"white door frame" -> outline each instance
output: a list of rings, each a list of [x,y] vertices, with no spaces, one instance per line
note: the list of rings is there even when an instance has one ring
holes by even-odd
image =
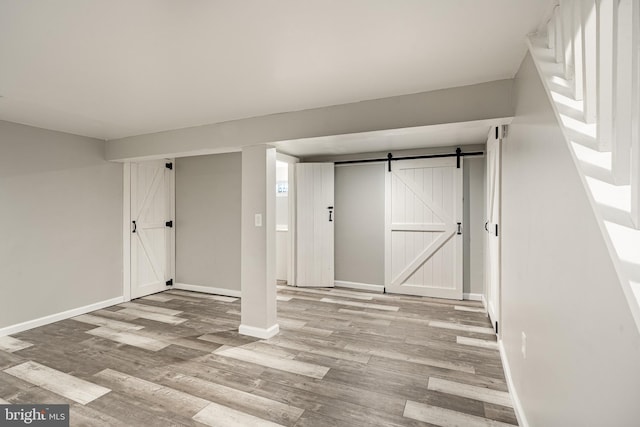
[[[501,240],[502,236],[501,223],[501,182],[502,170],[501,155],[505,126],[496,126],[491,128],[487,141],[486,157],[487,161],[486,176],[486,206],[485,243],[485,275],[486,297],[485,305],[493,327],[499,338],[502,332],[501,317],[502,284],[501,279]],[[497,160],[494,165],[496,178],[492,178],[488,162],[492,157],[489,152],[489,144],[495,142]],[[496,258],[491,257],[491,240],[496,246]],[[491,222],[490,213],[492,206],[497,206],[492,218],[498,222]],[[494,179],[495,194],[492,195],[491,179]],[[492,281],[495,281],[495,286],[492,286]],[[491,291],[495,289],[495,295]]]
[[[127,162],[123,164],[123,299],[125,303],[131,300],[131,162]]]
[[[296,272],[296,193],[295,164],[300,162],[300,159],[292,156],[277,152],[276,153],[276,160],[284,162],[288,164],[288,228],[289,250],[289,256],[287,274],[287,286],[296,286],[295,282]]]
[[[144,163],[142,162],[127,162],[123,164],[123,299],[125,303],[131,300],[131,202],[131,163]],[[175,159],[165,159],[168,163],[172,163],[174,168],[174,173],[170,174],[169,183],[170,215],[174,225],[169,231],[169,237],[170,241],[168,245],[169,252],[168,256],[169,260],[169,264],[168,268],[175,283],[175,229],[176,225],[175,212],[175,168],[176,164]]]

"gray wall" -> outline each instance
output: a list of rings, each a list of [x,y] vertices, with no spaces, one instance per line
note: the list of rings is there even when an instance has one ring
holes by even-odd
[[[479,295],[484,294],[484,271],[485,235],[484,224],[486,220],[485,197],[485,175],[486,157],[466,157],[463,161],[464,174],[463,181],[464,210],[463,217],[464,224],[463,243],[463,255],[464,259],[463,274],[463,292]]]
[[[363,164],[355,165],[336,166],[335,171],[335,280],[369,284],[384,285],[384,229],[385,225],[384,208],[385,184],[385,164]]]
[[[122,165],[104,161],[104,141],[0,121],[0,270],[2,274],[2,296],[0,300],[0,328],[114,298],[122,295],[122,223],[123,175]]]
[[[242,163],[240,153],[222,154],[180,158],[176,160],[176,282],[195,285],[235,290],[240,290],[241,196]]]
[[[516,390],[530,426],[638,426],[640,412],[640,338],[576,168],[531,58],[527,56],[516,77],[516,115],[503,148],[503,250],[502,337]],[[522,331],[527,335],[527,355],[525,360],[520,350]]]
[[[384,202],[386,163],[337,166],[335,170],[335,198],[336,214],[335,237],[335,262],[336,280],[379,285],[384,285]],[[463,251],[465,256],[464,267],[464,293],[483,294],[484,272],[484,177],[485,157],[469,158],[464,159],[464,207],[465,234]],[[318,157],[304,161],[335,161],[343,159],[385,157],[386,153],[368,154],[337,157]],[[447,151],[453,151],[453,147],[419,150],[395,151],[393,156],[415,155]],[[474,145],[465,148],[466,151],[484,150],[483,146]]]

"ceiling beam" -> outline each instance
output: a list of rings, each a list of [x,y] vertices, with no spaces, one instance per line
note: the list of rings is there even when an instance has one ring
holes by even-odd
[[[513,80],[509,79],[453,88],[307,110],[283,113],[136,136],[108,141],[106,145],[106,160],[127,161],[167,157],[173,157],[239,151],[245,146],[289,140],[404,128],[510,117],[514,115],[512,100]]]

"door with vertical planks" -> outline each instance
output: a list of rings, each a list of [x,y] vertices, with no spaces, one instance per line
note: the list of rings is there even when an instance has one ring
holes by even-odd
[[[501,259],[500,236],[501,178],[501,137],[499,128],[493,128],[489,135],[487,143],[487,181],[486,185],[487,191],[487,198],[486,202],[487,216],[485,227],[486,234],[487,264],[485,270],[487,297],[487,309],[494,328],[498,332],[498,324],[500,320],[500,265]]]
[[[173,206],[173,163],[162,160],[131,164],[131,268],[131,298],[137,298],[165,290],[168,282],[173,278],[172,266],[173,246],[173,220],[172,216]]]
[[[303,287],[334,287],[334,163],[297,163],[296,168],[296,195],[297,235],[296,286]]]
[[[391,171],[387,172],[386,183],[385,287],[387,292],[412,295],[454,299],[461,300],[463,295],[462,186],[462,159],[450,158],[433,158],[398,161],[392,164]]]

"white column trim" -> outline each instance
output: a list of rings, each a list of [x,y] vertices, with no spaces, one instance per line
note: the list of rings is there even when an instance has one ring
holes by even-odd
[[[276,324],[267,329],[259,328],[246,325],[240,325],[239,330],[240,334],[254,337],[262,339],[268,339],[278,334],[279,332],[279,326],[280,325]]]
[[[172,289],[176,289],[181,290],[198,292],[202,293],[234,297],[241,298],[241,290],[236,290],[214,287],[198,285],[194,285],[174,282]]]
[[[131,300],[131,163],[124,163],[123,168],[123,300],[126,302]]]

